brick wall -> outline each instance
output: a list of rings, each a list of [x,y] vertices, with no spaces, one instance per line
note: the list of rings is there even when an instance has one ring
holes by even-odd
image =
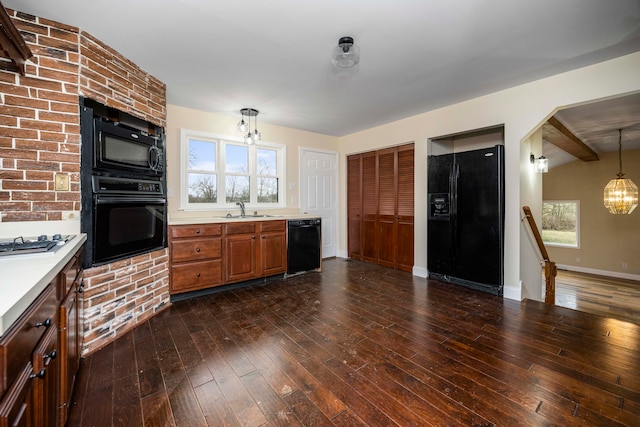
[[[78,218],[80,209],[80,159],[79,94],[164,127],[166,122],[166,88],[164,84],[106,45],[80,29],[38,17],[7,10],[35,56],[28,61],[25,76],[9,71],[0,70],[0,222],[56,220]],[[82,353],[92,352],[116,338],[168,305],[168,253],[167,249],[85,270],[85,346]],[[55,190],[55,174],[69,175],[69,190]]]

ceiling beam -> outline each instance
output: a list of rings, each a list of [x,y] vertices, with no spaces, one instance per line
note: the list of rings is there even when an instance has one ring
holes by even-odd
[[[547,141],[552,144],[572,155],[583,161],[595,161],[599,160],[598,154],[583,142],[560,122],[555,116],[549,118],[547,122],[550,126],[547,126]]]

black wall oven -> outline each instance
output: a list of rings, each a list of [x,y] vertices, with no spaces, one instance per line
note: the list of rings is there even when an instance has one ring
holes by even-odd
[[[165,139],[163,129],[145,121],[86,99],[81,99],[81,130],[82,142],[81,163],[82,203],[81,226],[83,232],[87,233],[87,241],[85,249],[85,267],[95,266],[161,249],[167,247],[167,204],[165,191],[164,154]]]

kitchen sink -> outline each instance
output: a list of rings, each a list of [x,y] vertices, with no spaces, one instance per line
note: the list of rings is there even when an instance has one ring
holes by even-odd
[[[244,215],[246,216],[238,215],[231,215],[229,214],[225,216],[221,216],[218,218],[229,219],[242,219],[263,218],[270,218],[281,217],[281,215],[272,215],[268,214],[256,215]]]

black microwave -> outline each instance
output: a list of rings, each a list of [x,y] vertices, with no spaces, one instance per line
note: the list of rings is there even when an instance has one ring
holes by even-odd
[[[127,172],[131,174],[151,176],[163,175],[165,162],[164,147],[164,141],[162,135],[151,135],[147,132],[116,122],[97,117],[94,121],[94,171],[107,171]]]

